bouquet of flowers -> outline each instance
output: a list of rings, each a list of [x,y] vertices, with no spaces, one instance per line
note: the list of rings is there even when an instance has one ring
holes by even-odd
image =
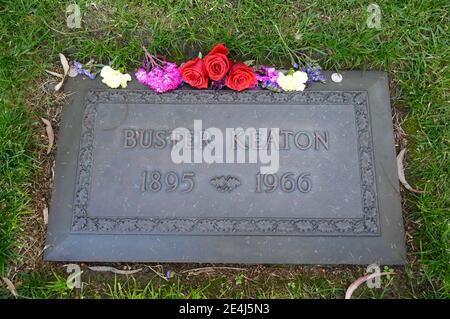
[[[240,92],[249,89],[261,88],[270,90],[274,92],[293,91],[303,91],[307,85],[313,82],[324,82],[325,78],[319,66],[307,65],[301,71],[298,64],[294,63],[292,68],[285,73],[272,66],[259,66],[251,67],[250,63],[229,60],[229,50],[224,44],[219,43],[203,57],[200,55],[183,63],[178,67],[176,63],[167,61],[149,53],[144,46],[144,60],[142,66],[135,72],[136,80],[159,94],[177,89],[184,83],[196,89],[204,89],[211,88],[217,90],[227,87],[232,90]]]
[[[204,58],[200,55],[183,63],[178,67],[176,63],[165,60],[149,53],[147,49],[143,46],[144,54],[143,65],[136,70],[135,76],[139,83],[158,93],[163,93],[175,90],[185,83],[196,89],[205,89],[210,88],[219,90],[225,87],[239,92],[249,89],[261,88],[270,90],[274,92],[301,91],[314,82],[325,82],[325,77],[318,65],[307,65],[300,70],[294,58],[300,59],[294,51],[288,50],[293,66],[289,71],[283,72],[272,66],[257,66],[251,67],[252,62],[233,61],[228,58],[229,51],[223,43],[218,43]],[[103,83],[112,88],[127,88],[127,82],[132,80],[131,76],[123,72],[124,68],[114,69],[108,65],[103,65],[100,74]],[[96,73],[91,69],[102,65],[94,65],[91,61],[84,65],[75,60],[70,67],[65,57],[63,56],[64,65],[68,75],[74,77],[81,74],[95,80]],[[65,76],[47,70],[49,73],[65,79]],[[332,79],[339,83],[342,77],[338,80],[334,80],[333,76],[338,74],[333,74]]]
[[[204,89],[209,87],[209,83],[211,80],[212,87],[216,89],[220,89],[224,86],[236,91],[242,91],[246,89],[255,87],[257,83],[256,75],[252,68],[241,62],[234,63],[228,59],[228,55],[229,51],[223,44],[219,43],[203,58],[197,57],[186,62],[179,68],[184,81],[191,86],[198,89]]]
[[[143,48],[145,53],[143,66],[138,69],[135,74],[136,78],[140,83],[145,85],[152,90],[159,93],[169,92],[178,88],[182,83],[182,78],[179,69],[175,63],[162,60],[153,55],[150,54],[144,46]]]

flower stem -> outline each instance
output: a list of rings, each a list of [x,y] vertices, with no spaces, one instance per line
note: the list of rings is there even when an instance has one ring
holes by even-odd
[[[145,53],[145,58],[144,62],[150,63],[152,68],[156,66],[159,66],[158,62],[161,63],[163,63],[163,61],[162,61],[156,57],[149,53],[145,46],[142,46],[143,49]],[[147,71],[149,71],[148,68],[147,66]]]

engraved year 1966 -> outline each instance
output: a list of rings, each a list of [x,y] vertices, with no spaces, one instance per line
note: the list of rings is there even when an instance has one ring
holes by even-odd
[[[162,190],[169,192],[175,192],[178,188],[181,193],[189,193],[194,189],[195,185],[195,176],[194,172],[184,172],[180,174],[174,171],[170,171],[163,173],[158,170],[143,170],[141,177],[141,186],[140,188],[142,192],[158,192]]]
[[[256,187],[255,192],[258,193],[263,193],[261,192],[270,193],[274,192],[278,189],[281,189],[283,192],[288,193],[294,192],[296,189],[302,193],[307,193],[311,191],[312,187],[312,182],[310,177],[310,173],[301,173],[297,175],[295,173],[289,172],[282,174],[280,178],[278,174],[265,174],[263,175],[258,172],[256,175]]]

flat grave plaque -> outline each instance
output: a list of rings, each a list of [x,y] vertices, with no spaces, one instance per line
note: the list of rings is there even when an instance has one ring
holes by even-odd
[[[403,264],[405,255],[398,179],[396,173],[395,156],[387,77],[384,72],[344,72],[343,83],[315,84],[303,92],[277,93],[261,90],[250,90],[243,92],[180,89],[166,94],[156,94],[135,82],[121,90],[109,90],[99,81],[72,79],[66,84],[66,91],[71,93],[64,110],[60,129],[45,259],[61,261],[103,261],[336,264]],[[245,136],[249,128],[257,130],[267,127],[268,139],[258,138],[271,142],[272,132],[278,132],[276,143],[279,155],[276,159],[271,151],[252,148]],[[182,140],[171,135],[176,128],[186,128],[185,133],[193,135],[183,140],[184,151],[174,151]],[[229,129],[244,139],[228,138]],[[192,156],[193,163],[179,162],[187,155]],[[202,151],[214,144],[217,149],[206,154]],[[269,167],[273,170],[268,174],[260,173]],[[223,136],[213,134],[218,131],[223,132]]]

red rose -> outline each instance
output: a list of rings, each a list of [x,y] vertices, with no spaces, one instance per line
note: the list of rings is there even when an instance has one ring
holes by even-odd
[[[218,81],[222,79],[226,74],[230,68],[231,63],[227,57],[228,53],[228,50],[223,44],[219,43],[205,56],[204,60],[207,73],[210,79],[214,81]]]
[[[184,81],[194,88],[202,89],[208,87],[208,77],[203,60],[197,57],[184,63],[180,68],[180,72]]]
[[[241,62],[240,62],[233,65],[230,70],[225,82],[226,86],[233,90],[237,91],[241,91],[255,86],[257,81],[256,76],[252,68],[248,66]]]

